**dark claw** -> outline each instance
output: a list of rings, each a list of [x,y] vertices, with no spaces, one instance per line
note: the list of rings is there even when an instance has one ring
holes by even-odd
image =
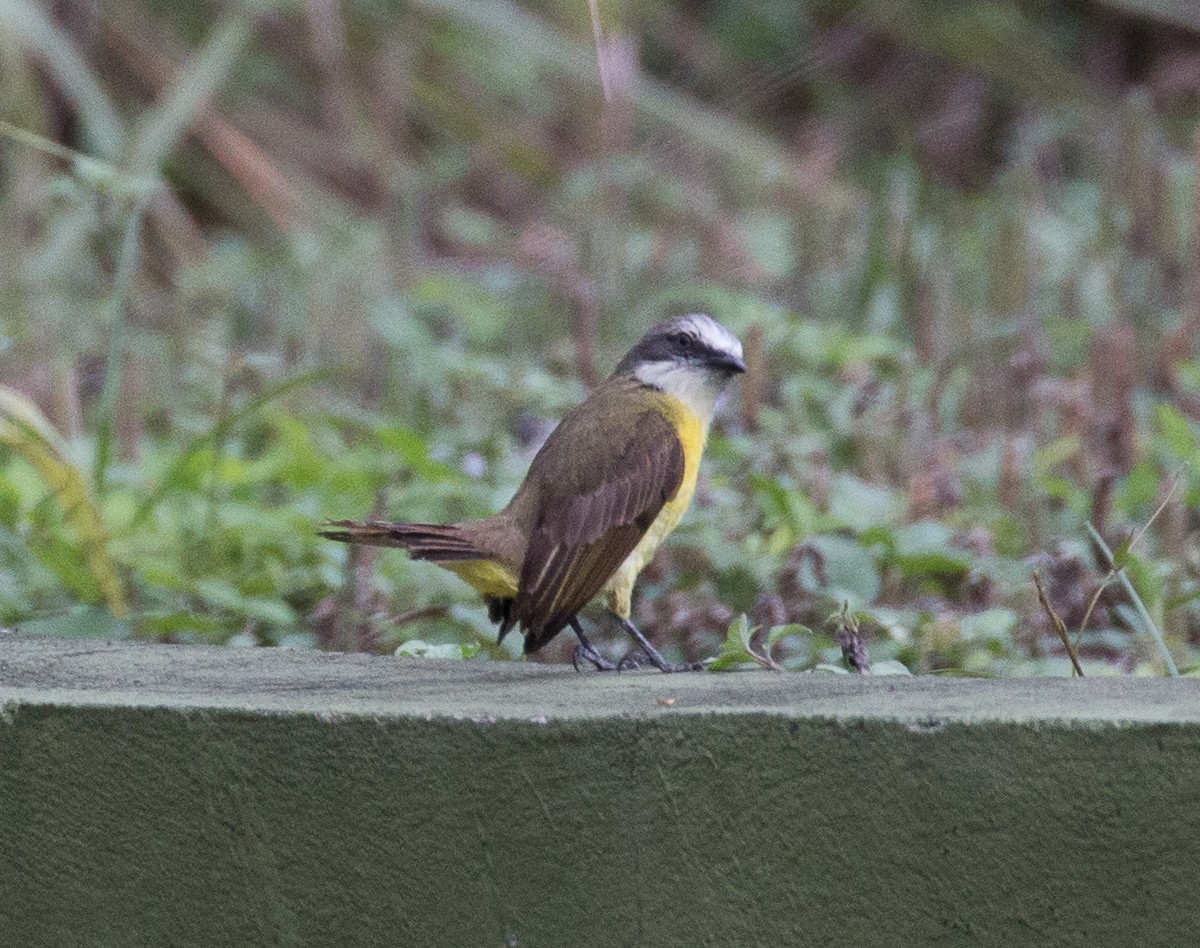
[[[581,642],[575,649],[572,656],[572,664],[577,673],[582,672],[579,662],[581,657],[587,660],[599,671],[611,671],[619,668],[604,658],[592,648],[584,646]]]
[[[577,617],[572,617],[568,623],[576,633],[580,643],[573,653],[572,663],[576,671],[580,671],[578,662],[581,655],[599,671],[608,671],[617,670],[618,667],[604,658],[599,653],[592,645],[579,622]]]

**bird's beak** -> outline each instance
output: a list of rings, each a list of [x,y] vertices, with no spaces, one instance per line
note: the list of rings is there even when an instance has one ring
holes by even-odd
[[[746,372],[746,365],[742,357],[728,353],[714,353],[705,360],[710,368],[732,374],[740,374]]]

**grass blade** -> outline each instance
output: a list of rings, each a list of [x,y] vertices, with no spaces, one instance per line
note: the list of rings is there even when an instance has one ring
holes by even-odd
[[[119,114],[73,41],[48,18],[40,5],[22,0],[0,0],[0,26],[14,35],[26,52],[35,56],[55,76],[63,92],[77,107],[80,120],[94,151],[105,159],[114,160],[120,156],[125,138],[125,130]]]
[[[100,493],[104,491],[107,468],[111,458],[116,416],[119,407],[128,304],[133,275],[139,257],[141,226],[146,205],[144,201],[133,208],[127,221],[111,299],[111,317],[109,350],[106,361],[104,378],[97,409],[98,424],[93,474],[93,482]]]
[[[208,101],[230,74],[252,37],[255,19],[254,12],[249,4],[237,4],[214,28],[206,46],[186,64],[173,80],[156,106],[143,116],[137,128],[131,150],[130,169],[133,175],[155,174],[162,163],[203,110]]]
[[[1103,538],[1089,521],[1085,525],[1091,537],[1106,558],[1110,566],[1130,597],[1141,619],[1150,633],[1171,676],[1179,676],[1178,669],[1167,647],[1161,631],[1150,615],[1142,599],[1123,569],[1116,567],[1114,555]]]
[[[110,611],[118,618],[123,618],[127,611],[125,589],[107,546],[108,539],[99,510],[93,498],[84,473],[69,457],[66,447],[58,433],[33,402],[15,390],[0,385],[0,441],[35,469],[57,499],[82,548],[87,569],[95,580]]]

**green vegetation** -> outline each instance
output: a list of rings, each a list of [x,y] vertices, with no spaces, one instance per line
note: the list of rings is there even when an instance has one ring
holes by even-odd
[[[1070,641],[1086,674],[1200,669],[1200,362],[1193,358],[1200,313],[1194,125],[1200,106],[1200,24],[1168,3],[1057,4],[728,0],[599,4],[599,47],[583,0],[462,0],[173,3],[123,0],[53,14],[31,0],[0,0],[0,626],[41,633],[505,657],[470,591],[450,575],[390,552],[348,550],[314,536],[324,518],[379,516],[443,520],[486,514],[508,500],[545,431],[650,323],[672,310],[707,309],[746,339],[751,370],[717,423],[695,508],[643,579],[637,617],[670,652],[790,668],[839,667],[856,639],[876,670],[992,675],[1071,674]],[[1050,609],[1041,608],[1031,577],[1040,570]]]

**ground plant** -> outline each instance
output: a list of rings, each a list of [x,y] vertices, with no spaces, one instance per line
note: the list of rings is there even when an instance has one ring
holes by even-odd
[[[113,1],[97,4],[0,0],[0,628],[26,633],[502,660],[512,658],[465,584],[396,552],[342,547],[316,537],[322,521],[340,516],[445,521],[489,514],[508,500],[546,433],[648,326],[669,313],[709,311],[744,339],[749,370],[719,412],[693,509],[643,577],[634,616],[667,654],[727,668],[994,676],[1200,673],[1199,207],[1200,13],[1173,2],[880,2],[491,0]],[[537,660],[569,661],[568,635]]]

